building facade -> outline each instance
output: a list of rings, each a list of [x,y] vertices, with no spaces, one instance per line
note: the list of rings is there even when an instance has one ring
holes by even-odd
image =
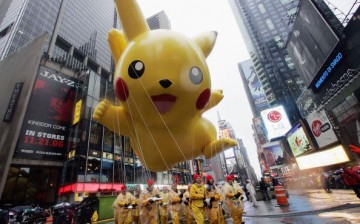
[[[267,102],[270,107],[278,105],[284,105],[291,123],[295,123],[300,117],[295,101],[304,89],[304,84],[301,78],[297,72],[291,59],[286,50],[285,46],[287,39],[292,27],[291,17],[295,14],[298,5],[298,1],[286,0],[274,1],[229,0],[234,15],[244,39],[258,78],[265,93]],[[260,111],[255,111],[255,116],[259,115]]]
[[[23,81],[19,84],[4,80],[6,74],[2,72],[0,77],[4,84],[16,87],[14,91],[18,93],[18,88],[23,85],[22,92],[26,91],[21,109],[21,115],[16,124],[10,116],[14,106],[7,108],[8,102],[2,102],[1,107],[6,117],[5,127],[13,131],[12,140],[4,134],[1,145],[1,155],[8,155],[1,164],[1,202],[19,204],[35,202],[41,205],[50,205],[59,200],[79,201],[90,194],[117,194],[122,184],[144,184],[150,178],[156,179],[157,184],[186,183],[191,181],[190,166],[188,162],[181,163],[164,173],[154,173],[147,170],[140,163],[133,151],[127,137],[113,133],[92,120],[92,113],[99,101],[105,98],[115,102],[112,80],[113,64],[107,41],[107,32],[114,27],[119,27],[113,1],[86,1],[86,6],[84,1],[62,0],[64,1],[11,1],[0,25],[3,64],[3,69],[15,63],[7,63],[14,58],[22,58],[21,54],[28,55],[29,48],[27,45],[42,33],[46,32],[33,48],[29,52],[37,51],[38,61],[18,65],[30,74],[19,73]],[[161,12],[148,20],[150,27],[169,29],[170,25],[165,13]],[[21,31],[20,27],[25,27],[27,32]],[[5,99],[13,101],[12,95]],[[39,20],[35,27],[32,23]],[[41,17],[42,13],[49,13]]]

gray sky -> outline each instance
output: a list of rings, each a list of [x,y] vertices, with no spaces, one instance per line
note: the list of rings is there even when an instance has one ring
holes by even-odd
[[[202,32],[213,30],[218,32],[218,37],[214,48],[207,60],[211,76],[213,89],[223,89],[225,97],[220,104],[205,114],[204,116],[211,121],[217,126],[217,110],[220,114],[221,118],[231,123],[237,137],[242,139],[247,150],[252,165],[259,178],[261,175],[260,166],[257,158],[256,147],[252,134],[253,132],[251,127],[252,121],[252,114],[243,86],[237,66],[237,63],[247,60],[249,57],[247,50],[229,5],[228,0],[137,0],[146,18],[152,16],[162,10],[164,10],[169,18],[173,30],[180,32],[190,37],[192,37]],[[336,6],[346,12],[347,12],[354,0],[329,0]]]

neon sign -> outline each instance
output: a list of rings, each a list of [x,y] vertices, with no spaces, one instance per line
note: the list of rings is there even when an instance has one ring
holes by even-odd
[[[322,74],[318,81],[316,82],[315,86],[318,90],[322,83],[323,84],[326,79],[330,74],[333,70],[339,63],[342,60],[343,56],[343,55],[340,51],[335,57],[330,64],[325,70]]]

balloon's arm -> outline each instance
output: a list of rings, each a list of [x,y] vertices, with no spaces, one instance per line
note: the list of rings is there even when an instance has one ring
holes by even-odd
[[[210,98],[208,103],[203,110],[204,112],[214,107],[222,100],[224,96],[223,95],[223,91],[219,89],[215,90],[212,90]]]
[[[129,135],[130,131],[127,121],[127,116],[125,112],[123,107],[119,106],[115,106],[109,101],[105,99],[98,104],[93,114],[93,119],[98,122],[100,123],[112,131],[116,133],[125,135]]]

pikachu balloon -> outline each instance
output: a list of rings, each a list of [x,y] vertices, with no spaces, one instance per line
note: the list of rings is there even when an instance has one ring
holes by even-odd
[[[209,159],[225,149],[238,145],[234,139],[225,138],[217,139],[216,129],[213,124],[200,116],[206,111],[218,104],[223,99],[222,90],[211,90],[211,82],[208,68],[205,60],[212,50],[216,40],[217,32],[205,32],[192,39],[173,31],[167,30],[150,30],[135,0],[115,0],[116,5],[123,28],[123,33],[115,29],[111,30],[108,37],[110,46],[116,67],[114,82],[116,96],[120,101],[120,105],[114,105],[106,100],[99,103],[94,112],[93,119],[115,132],[130,137],[131,146],[144,166],[154,172],[167,170],[179,162],[190,160],[202,155]]]

